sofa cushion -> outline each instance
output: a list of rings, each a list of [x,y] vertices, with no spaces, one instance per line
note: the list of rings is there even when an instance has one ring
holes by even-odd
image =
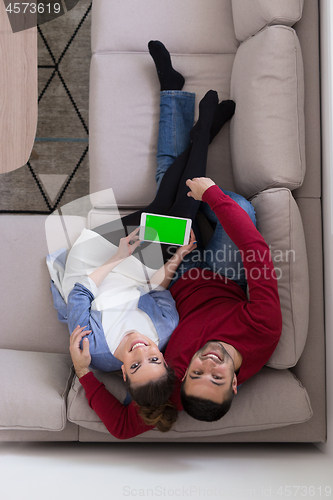
[[[91,66],[90,93],[89,141],[90,192],[95,193],[109,188],[113,189],[115,199],[119,207],[134,208],[146,206],[153,200],[156,193],[156,159],[159,117],[160,87],[155,67],[148,53],[105,53],[93,55]],[[209,89],[217,89],[220,100],[230,99],[230,78],[235,54],[198,54],[173,56],[174,66],[186,76],[184,90],[194,92],[196,96],[195,120],[198,115],[198,103]],[[223,187],[230,190],[234,188],[232,176],[229,133],[229,123],[227,123],[212,143],[208,157],[207,174],[219,184],[223,179]]]
[[[298,207],[290,191],[286,188],[267,190],[256,196],[252,201],[257,216],[257,227],[270,247],[271,253],[277,276],[283,323],[282,334],[277,347],[269,361],[268,366],[279,369],[289,368],[296,364],[302,353],[307,337],[309,317],[309,285],[308,266],[304,234],[302,222]]]
[[[236,103],[236,111],[231,123],[231,149],[234,178],[237,192],[247,197],[251,196],[267,188],[283,186],[294,189],[302,184],[305,173],[304,94],[304,81],[301,51],[298,39],[293,29],[281,26],[273,26],[265,29],[242,44],[236,53],[231,79],[231,97]]]
[[[68,327],[58,321],[56,312],[53,305],[52,294],[50,288],[50,277],[46,264],[46,256],[48,252],[45,235],[45,226],[46,216],[34,215],[18,215],[2,214],[0,218],[1,250],[0,269],[0,294],[1,298],[0,307],[1,327],[0,348],[35,351],[68,353]]]
[[[75,205],[72,203],[61,207],[61,215],[58,210],[57,210],[47,217],[45,224],[45,233],[47,244],[47,249],[48,253],[51,253],[62,248],[70,249],[80,235],[83,229],[86,225],[86,217],[82,216],[77,216],[75,214],[66,214],[66,209],[70,210],[69,205]],[[81,198],[76,201],[78,205],[82,198]]]
[[[62,431],[66,425],[66,400],[72,376],[72,364],[70,355],[0,349],[0,377],[1,381],[0,388],[0,429]]]
[[[231,0],[211,0],[207,3],[200,0],[171,0],[165,1],[145,0],[125,2],[121,0],[99,0],[92,3],[92,52],[133,52],[138,53],[147,51],[147,45],[150,40],[158,39],[163,42],[171,53],[184,54],[206,54],[231,53],[237,50],[238,43],[235,37],[233,26]]]
[[[232,0],[232,9],[235,34],[238,41],[243,41],[250,36],[256,33],[267,25],[275,25],[279,24],[291,26],[297,22],[301,18],[303,8],[304,0],[242,0]]]
[[[180,413],[177,421],[169,432],[162,437],[171,438],[198,437],[203,438],[207,436],[218,435],[274,428],[307,421],[312,415],[312,411],[307,393],[305,389],[291,372],[287,370],[281,371],[274,370],[264,367],[261,371],[242,385],[234,399],[231,410],[219,421],[212,423],[198,421],[187,415],[184,411]],[[77,378],[73,383],[69,394],[68,415],[69,420],[83,427],[100,432],[108,433],[107,429],[93,410],[89,407],[84,390]],[[123,382],[114,375],[99,372],[98,379],[105,384],[106,388],[122,401],[126,392],[125,388],[119,389]],[[157,438],[162,434],[154,429],[143,434],[145,438]]]

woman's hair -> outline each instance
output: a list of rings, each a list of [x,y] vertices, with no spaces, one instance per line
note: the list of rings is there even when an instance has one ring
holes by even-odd
[[[178,411],[176,407],[168,400],[164,405],[160,405],[155,407],[141,406],[138,413],[143,420],[146,425],[156,426],[158,430],[162,432],[166,432],[170,430],[172,426],[176,421],[178,417]]]
[[[130,395],[140,408],[138,412],[145,424],[155,426],[162,432],[166,432],[170,430],[173,424],[178,419],[178,413],[177,409],[169,400],[174,388],[175,374],[172,368],[165,365],[166,369],[166,374],[156,380],[152,380],[145,384],[132,386],[127,376],[125,381],[127,389]]]

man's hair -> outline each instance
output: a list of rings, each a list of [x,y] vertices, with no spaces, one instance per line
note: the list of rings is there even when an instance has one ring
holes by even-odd
[[[181,400],[184,410],[192,417],[197,420],[211,422],[216,421],[223,417],[229,410],[231,406],[234,395],[232,384],[229,392],[222,403],[218,403],[211,401],[211,400],[193,396],[187,396],[185,392],[184,381],[181,387]]]
[[[178,413],[177,409],[169,400],[174,388],[175,374],[173,369],[165,365],[166,369],[166,374],[155,380],[152,380],[145,384],[136,385],[132,386],[128,377],[125,374],[125,381],[126,387],[131,397],[140,407],[139,414],[146,424],[156,426],[162,432],[166,432],[171,429],[172,425],[178,419]]]

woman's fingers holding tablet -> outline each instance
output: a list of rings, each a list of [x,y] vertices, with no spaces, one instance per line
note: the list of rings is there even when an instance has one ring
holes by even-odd
[[[129,235],[128,237],[129,238],[128,245],[129,254],[131,255],[137,247],[141,244],[141,239],[140,241],[139,236],[138,236],[131,237],[131,239]]]
[[[140,226],[139,226],[133,230],[128,236],[129,238],[133,238],[135,236],[139,237],[138,235],[140,228]]]
[[[196,248],[197,248],[197,243],[194,231],[191,228],[190,239],[190,240],[188,244],[182,246],[177,249],[176,253],[178,253],[182,259]]]

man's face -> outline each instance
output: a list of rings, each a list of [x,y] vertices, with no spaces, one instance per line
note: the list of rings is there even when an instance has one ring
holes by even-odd
[[[234,364],[231,357],[221,343],[217,341],[210,341],[201,349],[195,353],[190,363],[184,378],[184,389],[187,396],[193,396],[213,401],[221,404],[229,393],[231,386],[234,393],[237,394],[237,379],[234,370]]]
[[[131,383],[140,385],[159,378],[166,374],[165,362],[162,354],[155,343],[152,340],[138,332],[135,332],[128,336],[124,348],[122,371],[124,379],[126,374]]]

